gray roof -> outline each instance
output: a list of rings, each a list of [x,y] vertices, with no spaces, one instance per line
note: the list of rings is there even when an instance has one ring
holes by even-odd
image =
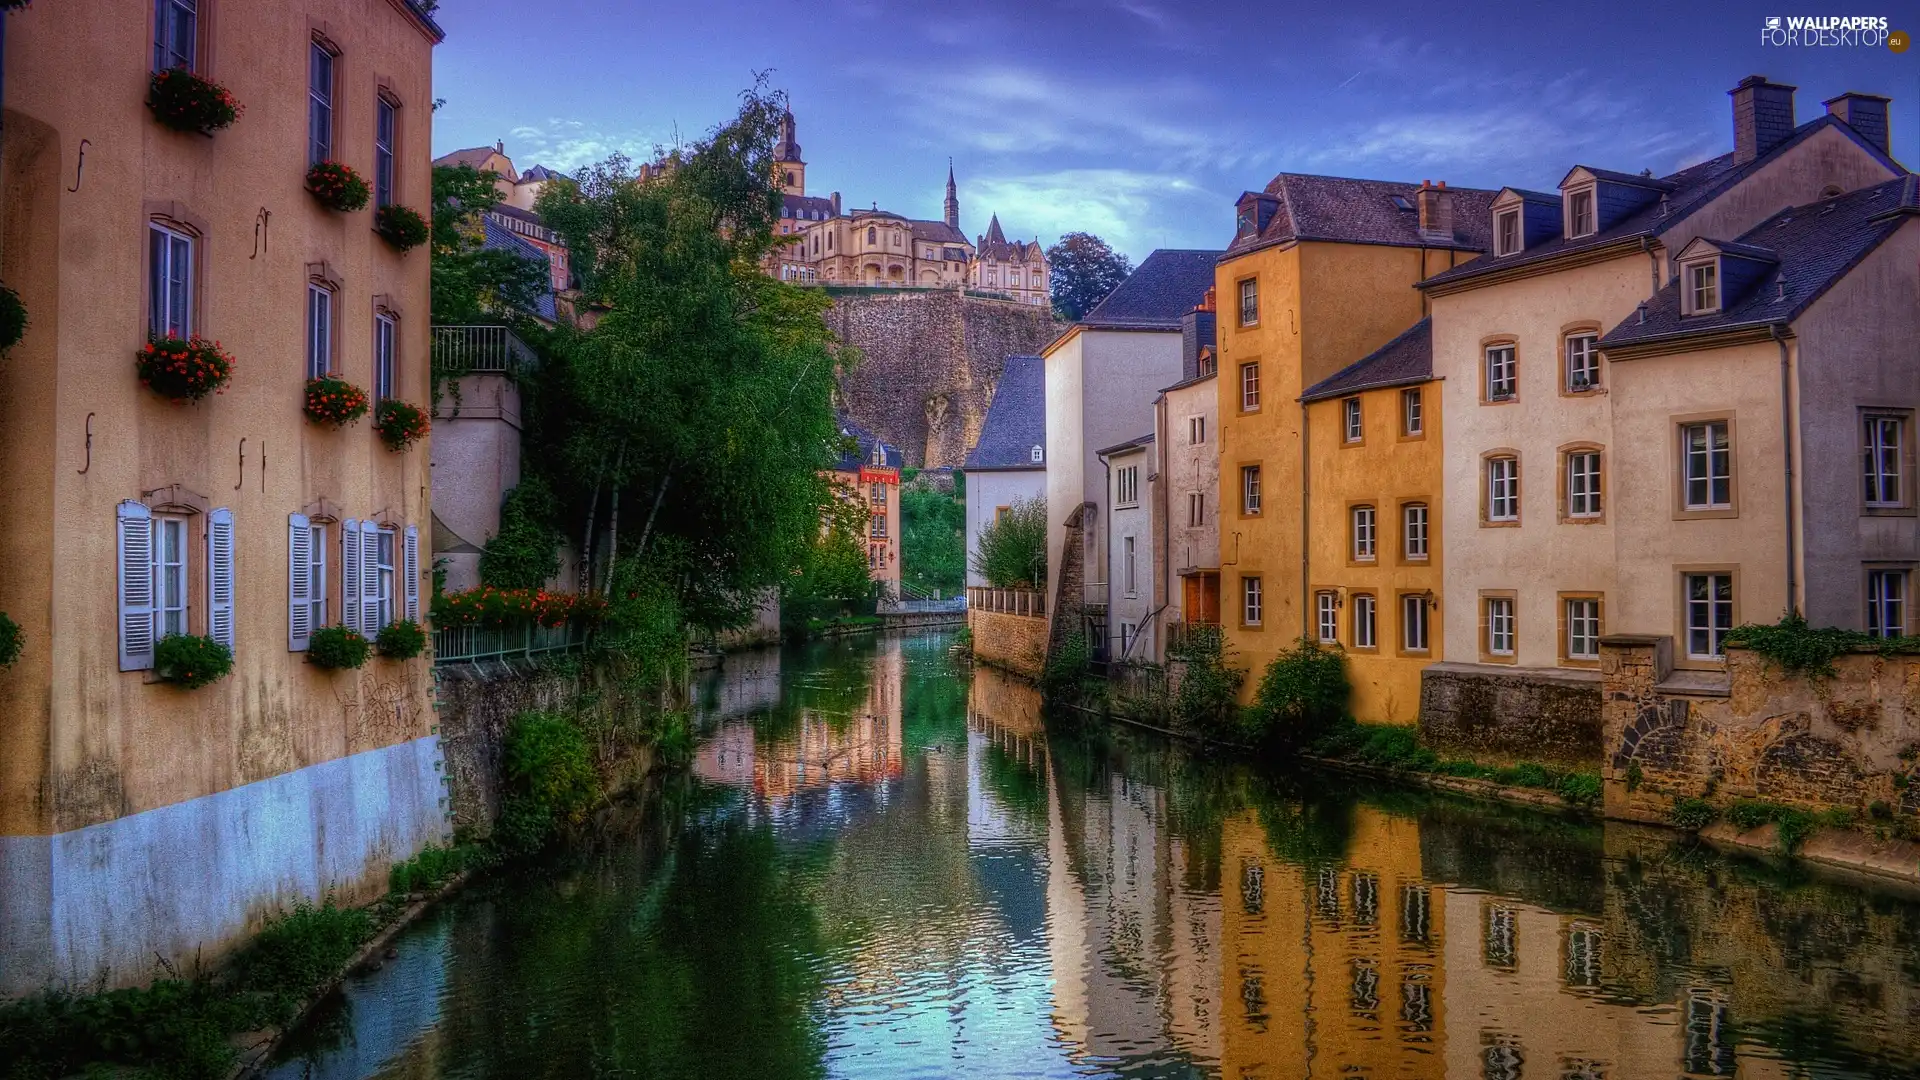
[[[1432,349],[1431,318],[1424,318],[1372,353],[1308,388],[1301,396],[1302,402],[1312,402],[1373,389],[1424,382],[1432,379]]]
[[[1199,304],[1214,283],[1215,266],[1222,251],[1159,249],[1150,254],[1119,286],[1081,320],[1081,325],[1093,329],[1180,329],[1182,316]]]
[[[977,443],[965,458],[966,469],[1045,469],[1045,461],[1035,463],[1030,455],[1034,446],[1044,447],[1046,443],[1044,369],[1043,361],[1038,356],[1009,356],[995,389]]]
[[[1757,276],[1737,295],[1724,296],[1722,310],[1711,315],[1686,316],[1680,315],[1680,277],[1659,291],[1645,306],[1644,321],[1636,311],[1599,341],[1602,349],[1751,327],[1790,323],[1895,231],[1920,213],[1920,194],[1911,175],[1816,203],[1784,210],[1753,228],[1728,248],[1748,258],[1777,260],[1777,267]]]
[[[1558,235],[1517,255],[1501,257],[1484,256],[1428,278],[1421,286],[1456,281],[1514,266],[1528,265],[1566,253],[1641,236],[1659,236],[1720,195],[1820,130],[1833,127],[1845,134],[1888,167],[1903,175],[1906,171],[1877,147],[1862,138],[1849,126],[1829,113],[1802,125],[1776,147],[1743,166],[1735,164],[1732,152],[1659,178],[1673,186],[1666,190],[1666,211],[1658,198],[1599,233],[1569,241]],[[1628,175],[1629,180],[1644,182],[1646,178]]]
[[[484,238],[482,248],[509,251],[540,264],[547,273],[550,282],[551,261],[546,252],[512,232],[489,216],[483,219]],[[557,315],[555,297],[550,287],[541,292],[537,299],[532,313],[550,323],[556,321]]]
[[[1142,449],[1156,441],[1154,433],[1149,432],[1143,435],[1097,450],[1095,455],[1104,457],[1126,452]]]
[[[955,245],[965,245],[969,243],[962,232],[944,221],[910,220],[909,223],[914,239],[921,241]]]
[[[1282,173],[1275,176],[1263,192],[1278,203],[1265,227],[1254,233],[1236,236],[1228,251],[1229,255],[1292,241],[1323,241],[1429,247],[1444,246],[1420,232],[1417,205],[1419,184],[1303,174]],[[1467,188],[1448,188],[1456,248],[1482,251],[1489,250],[1491,225],[1489,209],[1496,192]],[[1400,209],[1396,197],[1417,208]]]
[[[903,455],[898,448],[884,442],[877,435],[843,414],[839,418],[839,428],[841,436],[853,438],[857,445],[857,452],[843,453],[836,467],[840,472],[856,472],[871,459],[876,444],[883,448],[883,460],[888,467],[899,468],[903,463]]]
[[[519,182],[524,183],[556,180],[562,178],[561,174],[543,165],[535,164],[519,174]]]
[[[783,205],[782,216],[789,218],[800,218],[804,216],[800,211],[819,211],[819,221],[834,217],[832,199],[823,197],[789,194],[782,195]]]

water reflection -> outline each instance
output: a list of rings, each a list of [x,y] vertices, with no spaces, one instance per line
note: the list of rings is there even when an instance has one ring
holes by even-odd
[[[324,1077],[851,1076],[1407,1077],[1464,1080],[1631,1080],[1897,1077],[1920,1068],[1920,904],[1714,856],[1655,830],[1575,822],[1314,778],[1289,782],[1121,732],[1043,724],[1033,691],[987,670],[956,671],[939,636],[895,638],[733,658],[699,690],[708,730],[689,781],[604,823],[600,835],[548,866],[476,889],[403,939],[401,959],[358,979],[275,1075]]]

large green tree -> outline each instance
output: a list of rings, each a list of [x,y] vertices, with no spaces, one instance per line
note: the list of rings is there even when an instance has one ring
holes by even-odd
[[[495,173],[479,171],[470,166],[435,166],[432,179],[431,262],[431,318],[434,325],[512,324],[533,310],[541,294],[549,287],[549,269],[542,263],[507,250],[484,248],[484,214],[498,199]]]
[[[1069,232],[1045,252],[1052,278],[1050,292],[1054,307],[1062,318],[1078,321],[1101,302],[1132,272],[1133,266],[1126,256],[1114,251],[1102,238],[1086,232]]]

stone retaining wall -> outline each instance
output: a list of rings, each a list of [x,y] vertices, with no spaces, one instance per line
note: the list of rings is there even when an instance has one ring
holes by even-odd
[[[1589,770],[1598,770],[1602,760],[1601,687],[1598,677],[1583,671],[1519,669],[1484,664],[1437,663],[1423,670],[1420,721],[1422,741],[1444,756],[1460,756],[1495,764],[1525,761]]]
[[[1043,617],[1018,615],[971,609],[968,614],[968,624],[972,631],[974,656],[977,661],[1007,670],[1035,680],[1039,679],[1045,664],[1048,636],[1048,620]]]

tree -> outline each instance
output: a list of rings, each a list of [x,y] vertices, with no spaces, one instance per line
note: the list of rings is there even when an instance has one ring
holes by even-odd
[[[1044,498],[1014,499],[1006,513],[983,529],[972,562],[972,569],[995,588],[1041,588],[1045,586],[1047,547],[1047,506]]]
[[[498,199],[494,173],[463,166],[438,166],[433,169],[430,248],[431,270],[431,322],[436,325],[509,324],[533,310],[541,294],[550,287],[549,270],[543,263],[508,251],[484,248],[483,215]]]
[[[904,488],[900,491],[903,581],[923,593],[953,596],[964,586],[965,566],[965,504],[960,499],[933,488]]]
[[[1062,318],[1078,321],[1102,301],[1132,272],[1133,266],[1125,255],[1115,252],[1103,239],[1086,232],[1069,232],[1045,252],[1052,276],[1051,297],[1055,308]]]

